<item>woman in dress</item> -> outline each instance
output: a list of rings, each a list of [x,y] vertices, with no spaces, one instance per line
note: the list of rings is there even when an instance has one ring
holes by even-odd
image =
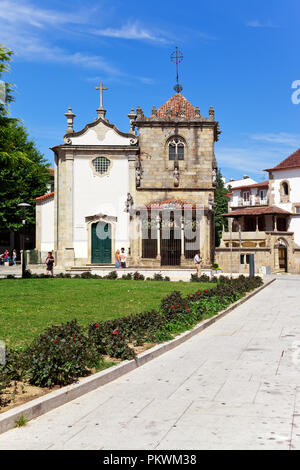
[[[117,269],[120,268],[120,252],[118,249],[115,254],[115,266]]]

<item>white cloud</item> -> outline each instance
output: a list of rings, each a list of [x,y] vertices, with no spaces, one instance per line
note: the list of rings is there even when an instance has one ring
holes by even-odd
[[[117,29],[109,28],[95,30],[91,32],[96,35],[101,36],[116,38],[135,40],[146,40],[156,42],[164,43],[168,42],[168,41],[161,32],[157,31],[158,32],[152,32],[136,23],[128,24],[121,27]]]
[[[229,176],[236,173],[258,175],[261,177],[265,174],[264,169],[273,167],[289,156],[292,153],[299,147],[299,140],[297,145],[285,142],[281,145],[275,140],[266,141],[260,145],[253,144],[246,147],[221,147],[215,151],[218,164],[221,169],[227,169],[227,173]]]
[[[52,10],[44,10],[25,2],[17,2],[9,0],[0,0],[0,19],[14,24],[21,23],[30,25],[36,27],[41,28],[47,25],[55,25],[72,23],[75,24],[81,24],[87,22],[87,16],[83,11],[75,13],[65,12],[60,12]]]
[[[24,0],[18,3],[13,0],[0,0],[0,42],[16,52],[17,56],[27,61],[56,63],[63,64],[71,64],[104,72],[112,79],[120,79],[137,80],[147,84],[152,84],[151,78],[131,75],[123,72],[117,67],[110,63],[105,57],[81,51],[69,51],[53,43],[53,28],[60,29],[60,35],[64,33],[68,25],[88,24],[93,21],[92,12],[68,12],[42,9]],[[115,37],[124,37],[163,42],[166,40],[159,33],[155,34],[135,24],[130,26],[123,27],[119,33],[115,30],[107,28],[104,35]],[[81,28],[74,27],[69,32],[82,34]],[[96,34],[102,35],[101,31]]]
[[[271,133],[257,134],[251,135],[251,139],[257,141],[259,141],[263,143],[279,144],[280,145],[291,147],[291,146],[299,148],[300,146],[300,135],[281,132],[277,133]]]
[[[258,20],[251,20],[246,23],[246,26],[254,28],[278,28],[278,26],[274,24],[271,20],[265,21],[267,22],[262,22]]]

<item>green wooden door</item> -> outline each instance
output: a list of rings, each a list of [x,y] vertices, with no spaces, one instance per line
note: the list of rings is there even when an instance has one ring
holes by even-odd
[[[100,222],[92,225],[92,264],[111,264],[111,225],[104,222]],[[102,237],[102,234],[106,235],[106,239]]]

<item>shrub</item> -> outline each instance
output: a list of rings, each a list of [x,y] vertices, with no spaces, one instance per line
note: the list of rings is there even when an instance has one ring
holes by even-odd
[[[175,291],[161,300],[161,309],[168,322],[181,314],[185,314],[189,312],[190,306],[190,300],[183,298],[180,292]]]
[[[90,341],[95,347],[99,354],[107,355],[114,358],[131,359],[135,357],[135,352],[127,345],[124,333],[119,329],[116,328],[115,322],[111,321],[102,322],[91,324],[88,329],[88,333]]]
[[[89,279],[93,278],[93,276],[91,272],[88,271],[86,272],[81,273],[80,277],[83,279]]]
[[[155,273],[153,277],[153,280],[158,281],[163,281],[164,279],[161,273]]]
[[[123,274],[122,277],[123,280],[132,280],[132,273],[126,273],[128,274]]]
[[[199,277],[195,274],[192,273],[191,276],[190,282],[211,282],[211,278],[208,276],[204,274]]]
[[[118,277],[117,271],[113,271],[109,273],[106,277],[107,279],[116,280]]]
[[[43,387],[51,387],[55,385],[66,385],[75,381],[80,377],[90,374],[88,368],[92,367],[100,359],[95,348],[84,333],[82,327],[77,323],[77,319],[68,323],[50,327],[45,332],[35,339],[33,343],[22,353],[23,361],[26,371],[26,377],[31,384]]]
[[[145,280],[145,279],[144,275],[141,274],[137,272],[135,272],[133,276],[133,279],[136,280]]]

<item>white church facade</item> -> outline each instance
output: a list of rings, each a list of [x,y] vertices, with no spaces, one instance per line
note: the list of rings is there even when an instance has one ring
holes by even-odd
[[[57,266],[67,269],[77,266],[114,265],[116,249],[125,248],[129,266],[192,266],[194,253],[200,249],[205,266],[210,267],[214,259],[214,202],[217,166],[213,147],[220,132],[214,117],[214,109],[210,108],[208,118],[203,117],[198,107],[194,107],[182,94],[176,93],[158,109],[153,106],[151,116],[146,117],[140,107],[129,112],[130,128],[128,133],[122,132],[107,120],[102,100],[103,85],[100,84],[101,102],[97,112],[97,118],[78,132],[73,130],[74,115],[71,109],[66,113],[68,125],[63,144],[52,147],[54,155],[54,191],[36,199],[36,248],[43,259],[48,251],[54,251]],[[191,249],[186,236],[186,224],[183,211],[186,204],[191,209],[192,225],[197,227],[201,235]],[[196,221],[196,206],[202,207],[202,216]],[[166,214],[169,231],[168,236],[164,237]]]

